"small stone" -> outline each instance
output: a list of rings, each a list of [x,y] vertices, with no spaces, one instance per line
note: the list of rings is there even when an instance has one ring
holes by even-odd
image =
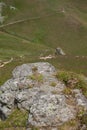
[[[59,48],[56,48],[55,54],[58,55],[66,56],[64,55],[66,55],[62,49],[58,47]]]

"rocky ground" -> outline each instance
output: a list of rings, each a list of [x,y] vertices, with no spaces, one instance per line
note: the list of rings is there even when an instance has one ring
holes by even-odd
[[[40,130],[57,130],[62,125],[73,120],[77,120],[76,119],[78,115],[86,113],[87,109],[87,100],[84,95],[83,95],[79,89],[72,89],[72,92],[68,94],[67,91],[67,87],[57,79],[55,75],[57,70],[50,64],[46,62],[40,62],[36,63],[24,64],[15,68],[12,73],[13,77],[4,83],[0,88],[0,116],[1,120],[6,120],[16,107],[17,108],[21,110],[25,110],[28,111],[28,119],[26,120],[26,124],[27,130],[32,130],[32,128],[37,128]],[[85,123],[83,123],[82,127],[81,125],[81,130],[87,130],[86,126],[87,127]],[[73,129],[69,129],[71,130],[75,130],[79,129],[80,124],[78,123],[77,127]]]

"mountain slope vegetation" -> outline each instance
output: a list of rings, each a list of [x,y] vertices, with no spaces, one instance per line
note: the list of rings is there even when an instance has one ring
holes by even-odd
[[[64,69],[77,72],[79,73],[83,73],[87,76],[87,69],[86,71],[87,63],[87,1],[77,0],[45,0],[39,1],[41,0],[35,0],[31,1],[27,0],[3,0],[3,2],[7,5],[3,6],[2,15],[5,16],[5,20],[3,24],[0,25],[0,58],[2,61],[10,59],[12,56],[14,59],[14,61],[10,63],[3,68],[0,68],[0,78],[5,73],[4,71],[6,67],[9,72],[6,77],[3,81],[10,75],[10,71],[15,67],[13,66],[23,63],[28,62],[43,61],[38,57],[43,56],[54,55],[55,53],[55,49],[58,47],[62,48],[66,54],[66,56],[58,56],[55,58],[46,60],[54,65],[58,68]]]

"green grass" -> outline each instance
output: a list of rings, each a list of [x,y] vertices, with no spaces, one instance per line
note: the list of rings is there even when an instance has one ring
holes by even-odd
[[[75,0],[77,1],[69,0],[51,0],[41,1],[41,2],[37,0],[32,1],[26,0],[19,0],[12,1],[14,0],[8,0],[10,1],[3,0],[8,6],[4,7],[3,14],[3,15],[7,16],[7,18],[4,24],[14,21],[22,19],[31,18],[29,19],[36,17],[41,16],[41,18],[35,20],[31,20],[21,23],[8,26],[1,29],[0,28],[1,31],[5,31],[7,33],[4,33],[0,32],[0,60],[7,60],[11,58],[12,57],[14,57],[14,61],[3,68],[0,68],[0,77],[1,79],[0,84],[2,84],[5,80],[9,78],[11,74],[11,72],[14,67],[23,63],[32,62],[42,61],[44,60],[39,60],[39,56],[41,55],[45,55],[54,54],[55,52],[55,48],[59,46],[63,49],[66,54],[66,57],[59,56],[54,59],[45,60],[53,64],[56,68],[68,70],[87,75],[87,42],[86,44],[87,38],[87,1]],[[18,10],[12,11],[9,9],[9,5],[15,6]],[[65,11],[65,13],[62,12],[63,8]],[[20,56],[24,56],[24,58],[20,58]],[[79,58],[74,57],[79,55]],[[81,56],[85,56],[85,58],[83,57]],[[48,17],[46,16],[49,15]]]
[[[6,121],[0,121],[0,129],[4,130],[5,128],[9,128],[8,129],[12,127],[16,127],[14,128],[19,127],[21,129],[20,127],[26,127],[26,123],[28,116],[28,112],[24,111],[21,111],[17,109],[15,110],[14,111],[11,115],[10,115]]]
[[[37,43],[37,45],[26,40],[25,39],[17,38],[14,36],[8,34],[2,33],[0,31],[0,58],[3,58],[8,57],[8,58],[17,56],[26,55],[32,56],[36,56],[40,55],[40,53],[44,50],[48,48],[44,46],[46,45],[38,45]]]
[[[40,55],[45,56],[50,55],[48,54],[54,55],[56,47],[61,47],[64,51],[66,54],[66,56],[58,56],[54,59],[51,59],[45,60],[55,66],[57,69],[64,70],[56,76],[60,79],[67,84],[67,81],[73,78],[77,78],[78,82],[74,87],[82,89],[83,93],[83,94],[87,96],[87,86],[85,82],[84,81],[83,76],[79,76],[79,75],[74,73],[75,72],[79,73],[80,74],[85,74],[87,77],[87,0],[81,1],[83,0],[44,0],[40,1],[36,0],[3,0],[7,5],[3,10],[3,15],[7,16],[6,17],[4,24],[7,24],[16,21],[29,18],[30,20],[23,22],[14,24],[6,27],[0,28],[0,60],[5,61],[9,60],[12,56],[13,57],[13,61],[2,68],[0,68],[0,85],[2,85],[5,81],[11,77],[12,77],[12,71],[15,67],[24,63],[29,63],[33,62],[44,61],[39,59]],[[0,129],[3,129],[2,130],[7,127],[12,129],[12,127],[21,127],[19,126],[25,127],[26,124],[27,114],[26,112],[22,112],[18,110],[15,110],[9,117],[5,122],[0,121]],[[40,82],[44,81],[42,75],[35,77],[33,74],[31,78]],[[71,94],[71,89],[69,88],[64,90],[65,95],[66,94]],[[15,6],[18,10],[10,10],[9,5]],[[64,130],[69,129],[71,125],[70,123],[69,126],[66,124],[64,128]],[[52,87],[57,85],[55,83],[51,83]],[[83,124],[85,120],[86,120],[84,116],[83,119]],[[33,71],[37,69],[35,67]],[[62,12],[64,9],[65,13]],[[72,73],[68,71],[72,71],[73,73]],[[32,19],[32,18],[36,18],[37,19]],[[76,126],[77,122],[75,122]],[[80,56],[78,57],[75,56]],[[17,115],[16,117],[14,116]]]
[[[3,31],[5,31],[10,34],[0,34],[0,59],[8,58],[23,55],[27,55],[32,57],[32,61],[34,61],[35,57],[34,56],[38,57],[40,54],[45,55],[54,54],[55,52],[55,48],[57,47],[61,47],[64,51],[68,57],[64,57],[58,56],[56,59],[48,60],[50,62],[58,68],[63,68],[67,70],[73,71],[87,75],[87,68],[86,70],[87,64],[87,42],[86,44],[87,38],[87,1],[75,0],[77,1],[69,0],[60,0],[62,1],[56,0],[52,1],[52,0],[41,1],[41,2],[37,0],[32,1],[26,0],[17,0],[13,1],[13,0],[6,1],[4,0],[7,4],[8,6],[4,8],[4,10],[3,14],[7,16],[8,16],[4,24],[7,23],[18,20],[22,19],[31,18],[29,19],[40,16],[42,18],[38,18],[33,20],[29,20],[22,23],[18,23],[13,25],[8,26],[3,28]],[[18,9],[14,11],[9,10],[9,5],[15,6]],[[48,50],[47,54],[46,52],[45,54],[44,50]],[[65,13],[62,12],[63,8],[65,11]],[[79,55],[79,58],[74,57]],[[84,57],[82,59],[82,56],[86,56]]]
[[[29,78],[38,82],[38,83],[43,82],[43,75],[39,73],[34,74],[36,73],[33,73],[32,75],[27,78]]]
[[[65,83],[65,84],[68,88],[67,87],[64,91],[64,93],[69,93],[70,94],[71,93],[71,89],[81,89],[83,94],[87,97],[87,82],[84,76],[82,75],[71,72],[65,71],[58,71],[56,75],[56,77],[60,80]]]

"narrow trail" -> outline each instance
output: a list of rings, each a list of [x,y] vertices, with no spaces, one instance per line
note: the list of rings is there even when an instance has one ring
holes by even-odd
[[[77,56],[73,56],[66,54],[65,56],[59,55],[55,55],[55,49],[52,50],[54,50],[54,54],[50,54],[46,56],[32,56],[37,58],[39,58],[37,59],[44,60],[55,59],[59,57],[67,59],[68,58],[82,59],[80,60],[85,59],[87,60],[87,56],[83,56],[82,54],[82,56],[76,55]],[[11,36],[17,38],[21,40],[24,40],[28,42],[32,42],[33,41],[24,37],[22,37],[16,34],[11,34],[13,33],[8,32],[5,30],[4,30],[0,32],[10,35],[8,36]],[[22,56],[19,57],[22,58]],[[33,57],[31,56],[30,56],[28,57]],[[51,47],[51,49],[52,49],[52,48]],[[4,63],[4,65],[5,65],[5,64]],[[3,68],[3,65],[2,66]]]
[[[6,27],[12,25],[19,23],[25,22],[31,20],[41,19],[39,18],[41,17],[36,17],[34,18],[29,18],[21,20],[16,21],[6,24],[0,26],[0,28]]]
[[[15,21],[5,24],[1,25],[0,28],[2,28],[12,25],[25,22],[28,21],[41,19],[43,18],[52,16],[59,13],[59,11],[56,11],[51,14],[48,14],[43,16],[39,16],[31,18],[27,18]]]
[[[4,29],[2,30],[0,30],[1,33],[6,34],[15,38],[17,38],[21,40],[24,40],[28,42],[32,42],[32,40],[18,35],[17,34],[13,34],[13,32],[9,32]]]
[[[31,18],[27,18],[16,21],[11,22],[0,26],[0,32],[7,34],[10,36],[17,38],[21,40],[24,40],[28,42],[32,42],[32,40],[28,38],[24,37],[21,36],[13,32],[8,32],[7,29],[6,31],[4,27],[6,27],[16,24],[22,23],[28,21],[36,20],[46,18],[44,17],[49,17],[54,15],[60,13],[59,11],[55,11],[51,14],[48,14],[43,16],[39,16]],[[37,56],[39,60],[40,59],[41,60],[54,59],[61,56],[61,58],[70,58],[68,57],[79,59],[87,59],[87,56],[72,56],[68,55],[64,56],[58,55],[60,56],[50,55],[46,55],[48,56],[44,56],[40,57],[41,56],[38,57],[37,55],[36,58]],[[6,62],[2,62],[4,63],[0,65],[0,68],[4,67],[5,65],[13,61],[12,57],[9,61]]]
[[[0,63],[0,68],[4,67],[5,65],[12,62],[13,60],[13,58],[10,59],[10,60]]]
[[[85,59],[87,60],[87,56],[77,56],[65,55],[66,56],[59,55],[55,56],[57,55],[46,55],[48,56],[43,56],[39,57],[39,59],[44,60],[51,59],[55,59],[56,57],[56,59],[60,57],[63,58],[67,59],[68,58],[74,58],[78,60],[78,59],[82,59],[80,60]]]
[[[28,42],[32,42],[32,40],[31,39],[20,36],[18,34],[14,34],[14,32],[8,32],[7,29],[6,31],[4,27],[6,27],[16,24],[22,23],[28,21],[42,19],[43,18],[52,16],[58,13],[61,13],[59,11],[55,11],[51,14],[48,14],[43,16],[39,16],[31,18],[28,18],[16,21],[6,24],[0,26],[0,32],[7,34],[14,37],[22,40],[26,40]]]
[[[67,59],[68,58],[74,58],[78,60],[78,59],[82,59],[80,60],[85,59],[87,60],[87,56],[83,56],[83,55],[81,56],[77,55],[73,56],[66,54],[65,56],[59,55],[52,54],[54,55],[50,54],[46,56],[41,56],[37,57],[39,56],[33,56],[35,57],[36,57],[41,60],[45,60],[58,58],[59,57]],[[11,34],[13,33],[8,32],[5,30],[4,30],[0,32],[10,35],[8,36],[11,36],[17,38],[21,40],[24,40],[28,42],[32,42],[33,41],[24,37],[22,37],[16,34]],[[55,49],[53,49],[54,51],[55,54]],[[31,57],[32,57],[32,56],[28,56]],[[51,49],[52,49],[52,48],[51,47]],[[21,57],[21,56],[20,55],[20,57]],[[2,64],[2,66],[3,66],[3,65]]]
[[[87,60],[87,56],[69,56],[71,55],[62,56],[58,55],[60,56],[50,55],[52,54],[45,56],[27,56],[30,58],[35,57],[33,58],[37,58],[37,59],[46,61],[47,60],[61,58],[59,57],[63,58],[68,59],[69,57],[74,58],[78,60],[78,59],[82,60],[83,59]],[[6,65],[10,63],[14,60],[14,61],[16,60],[12,58],[9,60],[4,62],[0,62],[0,68],[2,68]],[[20,59],[24,59],[25,58],[25,54],[24,56],[19,56]]]

